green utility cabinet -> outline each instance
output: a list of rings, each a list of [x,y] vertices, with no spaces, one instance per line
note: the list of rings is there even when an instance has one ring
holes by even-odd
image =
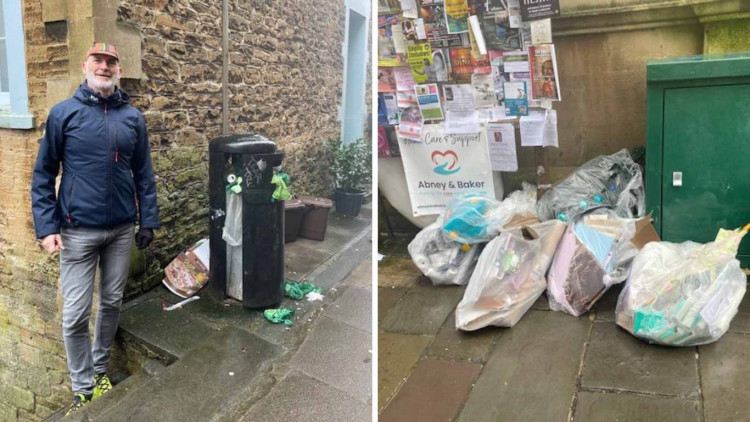
[[[654,226],[663,240],[673,242],[693,241],[703,243],[713,241],[719,228],[731,229],[743,226],[750,221],[750,53],[715,56],[697,56],[651,61],[647,65],[647,124],[646,195],[647,209],[653,213]],[[744,268],[750,267],[750,234],[740,244],[738,256]]]

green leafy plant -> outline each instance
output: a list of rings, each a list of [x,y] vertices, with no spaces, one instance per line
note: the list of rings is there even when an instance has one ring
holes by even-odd
[[[370,182],[371,172],[371,147],[369,142],[362,139],[359,139],[346,145],[342,145],[341,141],[332,141],[331,146],[334,150],[334,157],[331,169],[334,177],[336,188],[348,191],[361,191],[363,186]]]

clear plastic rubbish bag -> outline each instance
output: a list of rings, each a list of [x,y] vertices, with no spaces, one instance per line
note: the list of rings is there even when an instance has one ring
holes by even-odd
[[[227,192],[225,224],[222,233],[222,238],[227,244],[226,251],[227,285],[227,295],[241,301],[242,299],[243,272],[242,267],[242,195],[238,193]]]
[[[612,285],[622,282],[626,279],[631,263],[637,252],[637,248],[631,241],[635,234],[638,220],[619,218],[612,209],[600,208],[581,216],[567,228],[560,241],[548,274],[548,297],[550,309],[557,311],[563,311],[574,316],[579,316],[588,311],[605,292]]]
[[[614,210],[619,217],[634,218],[645,216],[645,193],[642,174],[639,165],[632,160],[628,151],[624,149],[616,153],[608,156],[599,156],[585,163],[566,178],[555,185],[540,198],[537,204],[537,210],[539,217],[542,221],[558,218],[564,221],[572,221],[591,207],[600,206],[605,206]]]
[[[719,339],[728,329],[731,321],[736,314],[746,290],[746,277],[735,257],[740,242],[750,225],[743,229],[732,231],[720,230],[715,241],[705,244],[685,242],[679,244],[668,242],[653,242],[645,246],[634,259],[630,275],[618,299],[615,315],[617,324],[635,336],[651,343],[672,346],[692,346],[710,343]]]
[[[558,242],[565,230],[565,225],[561,221],[553,220],[527,227],[505,231],[487,245],[481,254],[464,295],[456,310],[456,327],[461,330],[472,331],[491,325],[505,327],[513,327],[542,294],[547,284],[544,276],[550,264]]]
[[[477,258],[479,245],[470,245],[457,242],[447,239],[438,223],[434,223],[421,230],[408,246],[408,250],[412,259],[421,272],[431,280],[434,285],[463,285],[467,283]]]
[[[504,201],[498,201],[487,197],[472,195],[466,195],[451,202],[438,220],[444,232],[449,238],[458,242],[470,244],[486,243],[498,235],[502,228],[506,224],[516,215],[525,215],[536,216],[536,186],[524,182],[522,190],[513,192]]]

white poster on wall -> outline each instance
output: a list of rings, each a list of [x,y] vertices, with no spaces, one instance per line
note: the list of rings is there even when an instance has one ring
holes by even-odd
[[[421,142],[412,142],[399,137],[399,146],[406,176],[406,180],[414,216],[432,215],[441,213],[447,204],[457,197],[470,193],[496,198],[486,138],[477,134],[447,134],[442,123],[424,125],[421,134]]]

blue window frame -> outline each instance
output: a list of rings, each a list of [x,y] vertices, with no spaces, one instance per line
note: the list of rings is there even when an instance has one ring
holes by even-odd
[[[0,128],[27,129],[34,128],[34,119],[28,109],[28,98],[25,63],[24,39],[22,17],[21,0],[0,0]]]

